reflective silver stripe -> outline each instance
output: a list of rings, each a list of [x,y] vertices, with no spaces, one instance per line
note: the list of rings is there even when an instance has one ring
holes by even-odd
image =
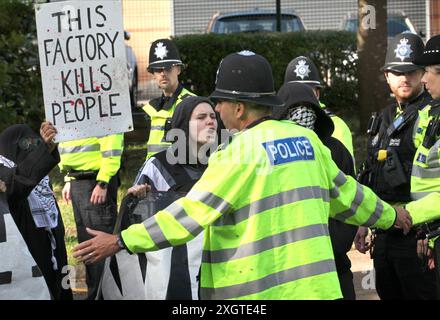
[[[203,251],[202,262],[211,263],[217,263],[229,261],[254,255],[262,252],[268,250],[288,244],[299,241],[322,236],[328,236],[329,234],[327,225],[323,224],[315,224],[290,230],[258,240],[254,242],[241,245],[238,248],[224,249],[212,251],[206,250]]]
[[[355,215],[357,209],[360,205],[362,202],[364,198],[363,187],[361,184],[357,183],[356,186],[356,191],[355,196],[351,204],[349,209],[335,215],[334,218],[338,220],[343,222],[350,217],[354,215]]]
[[[144,221],[143,224],[147,230],[150,236],[157,247],[161,249],[165,248],[170,247],[172,246],[166,238],[159,226],[156,220],[155,216],[153,216]]]
[[[59,149],[59,153],[62,154],[67,154],[84,152],[99,151],[100,151],[100,145],[98,144],[94,144],[92,145],[80,146],[64,147],[60,147]]]
[[[347,179],[343,172],[341,170],[336,177],[335,177],[333,181],[337,187],[344,185],[347,181]]]
[[[334,198],[338,198],[340,194],[339,190],[339,186],[340,186],[344,185],[347,181],[347,179],[343,172],[341,171],[339,171],[338,175],[335,177],[333,181],[335,185],[336,186],[332,188],[329,193],[331,198],[334,199]]]
[[[149,129],[153,130],[157,130],[162,131],[166,128],[163,126],[151,126],[152,127]]]
[[[187,195],[186,198],[195,201],[199,201],[220,212],[223,214],[228,213],[232,208],[231,204],[220,197],[217,196],[209,192],[200,192],[195,190],[191,190]]]
[[[415,200],[421,199],[422,198],[428,195],[433,192],[440,192],[440,190],[433,190],[429,192],[411,192],[411,198]]]
[[[247,282],[229,286],[217,288],[201,288],[201,295],[202,299],[218,299],[220,300],[241,297],[261,292],[270,288],[275,287],[290,282],[305,278],[336,271],[335,263],[333,259],[328,259],[296,267],[278,272],[257,280]]]
[[[176,203],[172,203],[172,204],[168,206],[165,210],[172,214],[179,223],[190,233],[195,237],[196,236],[203,231],[203,227],[196,221],[187,214],[184,208],[180,205]]]
[[[440,140],[437,140],[434,145],[433,145],[429,151],[427,158],[427,162],[428,166],[433,167],[438,167],[439,165],[439,156]]]
[[[101,152],[101,156],[104,158],[106,158],[116,156],[121,156],[122,154],[122,150],[109,150],[107,151]]]
[[[303,187],[282,192],[253,202],[241,208],[232,214],[222,216],[214,222],[215,226],[233,225],[245,220],[254,215],[265,211],[271,209],[295,202],[310,199],[321,199],[324,201],[329,202],[329,191],[316,186],[311,187]]]
[[[440,176],[440,168],[438,167],[434,168],[430,167],[431,168],[425,168],[415,165],[413,165],[412,172],[412,176],[414,176],[420,178],[439,178]]]
[[[368,220],[362,225],[368,227],[369,227],[373,225],[378,221],[381,216],[383,212],[383,205],[381,199],[378,198],[376,203],[376,207],[375,210]]]
[[[164,144],[160,145],[154,144],[148,144],[147,147],[148,152],[160,152],[167,149],[169,146],[169,144]]]

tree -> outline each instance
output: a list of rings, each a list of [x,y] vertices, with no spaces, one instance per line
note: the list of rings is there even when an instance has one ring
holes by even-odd
[[[0,131],[13,124],[18,123],[26,123],[30,125],[35,129],[39,127],[39,123],[44,119],[44,112],[41,83],[38,62],[38,50],[36,36],[36,32],[35,17],[33,5],[30,0],[0,0]]]
[[[386,105],[389,94],[389,90],[381,69],[384,64],[387,44],[387,0],[358,0],[359,16],[358,20],[359,24],[357,36],[358,46],[358,67],[360,120],[361,130],[365,130],[372,112],[380,110]]]

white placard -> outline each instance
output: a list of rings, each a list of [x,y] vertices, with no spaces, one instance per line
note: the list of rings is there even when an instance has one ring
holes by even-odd
[[[58,142],[131,131],[133,128],[128,83],[128,73],[124,37],[121,1],[105,0],[103,1],[66,1],[35,5],[40,63],[46,119],[54,124],[58,131],[56,138]]]

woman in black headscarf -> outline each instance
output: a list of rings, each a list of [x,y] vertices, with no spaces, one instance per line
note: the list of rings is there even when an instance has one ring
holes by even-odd
[[[56,145],[52,142],[57,130],[50,123],[44,122],[41,127],[40,132],[41,136],[36,134],[28,125],[14,125],[4,130],[0,135],[0,179],[6,183],[7,189],[7,200],[11,214],[32,255],[45,279],[53,299],[72,299],[72,293],[69,288],[63,289],[62,284],[63,277],[62,270],[67,264],[67,257],[64,239],[64,227],[54,195],[49,185],[48,174],[57,164],[60,160]]]
[[[153,197],[163,195],[171,203],[175,197],[184,196],[200,178],[206,169],[210,150],[217,141],[219,121],[211,101],[204,97],[193,96],[184,99],[175,110],[166,135],[167,141],[172,142],[172,146],[165,150],[154,155],[147,160],[140,169],[134,184],[127,192],[142,198],[150,191],[148,195],[154,202],[154,208],[148,211],[159,210],[162,201]],[[202,251],[203,233],[200,233],[196,238],[184,245],[138,255],[140,260],[146,261],[146,267],[124,251],[116,253],[119,269],[117,274],[123,274],[119,294],[113,282],[118,283],[110,277],[104,277],[103,295],[105,299],[192,300],[198,298],[198,283],[196,278],[200,267]],[[146,205],[140,202],[139,207]],[[140,271],[142,275],[136,276]]]

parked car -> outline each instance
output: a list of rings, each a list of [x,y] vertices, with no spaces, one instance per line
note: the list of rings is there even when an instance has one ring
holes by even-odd
[[[206,32],[209,33],[219,33],[223,34],[243,32],[276,32],[277,18],[276,11],[270,10],[263,10],[255,9],[247,11],[224,13],[223,14],[219,13],[214,14],[209,23]],[[294,13],[281,13],[281,32],[289,32],[304,31],[305,29],[304,25],[300,17]]]
[[[387,18],[387,34],[389,40],[396,35],[405,32],[410,32],[415,34],[419,34],[422,38],[425,35],[421,32],[418,32],[411,20],[405,14],[403,11],[394,11],[388,13]],[[352,32],[357,32],[358,24],[358,12],[351,12],[344,18],[341,24],[341,30]]]
[[[136,57],[132,47],[125,43],[126,54],[127,60],[127,67],[128,73],[129,87],[130,99],[132,108],[137,107],[137,101],[138,79],[138,70]],[[130,40],[130,33],[124,30],[124,38],[126,41]]]

